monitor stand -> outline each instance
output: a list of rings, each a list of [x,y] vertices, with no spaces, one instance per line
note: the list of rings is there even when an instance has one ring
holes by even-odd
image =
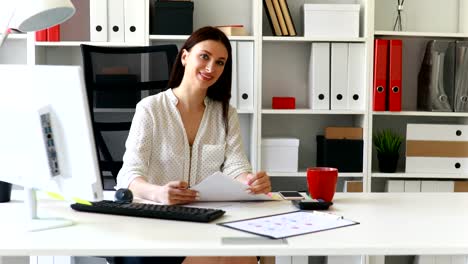
[[[70,226],[74,224],[71,220],[62,218],[39,218],[37,215],[37,203],[36,190],[26,187],[24,189],[25,197],[24,202],[26,207],[28,211],[28,223],[27,230],[32,232],[34,231],[38,231],[58,228],[63,227]]]

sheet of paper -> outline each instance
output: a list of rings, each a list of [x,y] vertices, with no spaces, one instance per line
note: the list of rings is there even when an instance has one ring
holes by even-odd
[[[220,225],[247,232],[276,239],[284,238],[294,236],[327,230],[358,224],[360,223],[353,221],[331,214],[314,211],[311,212],[297,211],[293,212],[256,218],[230,222],[220,223]]]
[[[272,200],[274,199],[265,194],[259,194],[255,195],[247,193],[246,190],[248,187],[240,182],[233,179],[227,176],[220,172],[217,172],[206,178],[201,182],[190,188],[198,191],[200,195],[200,201],[241,201],[264,200]]]

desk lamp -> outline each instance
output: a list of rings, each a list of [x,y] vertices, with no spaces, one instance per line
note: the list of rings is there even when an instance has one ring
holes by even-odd
[[[6,28],[0,36],[0,48],[11,31],[15,31],[26,32],[42,30],[63,22],[67,20],[75,14],[75,8],[70,0],[20,0],[15,6],[9,17]]]

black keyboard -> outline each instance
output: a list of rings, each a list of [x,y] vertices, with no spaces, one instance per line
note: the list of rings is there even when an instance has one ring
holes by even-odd
[[[75,203],[70,205],[72,209],[79,211],[118,215],[119,215],[154,218],[163,219],[187,221],[198,222],[209,222],[218,218],[224,215],[225,211],[218,209],[202,208],[173,205],[162,205],[142,203],[120,203],[108,200],[104,200],[97,202],[91,202],[93,205],[87,205]]]

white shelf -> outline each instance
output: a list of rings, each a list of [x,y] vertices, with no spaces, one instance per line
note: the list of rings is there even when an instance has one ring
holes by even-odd
[[[442,38],[468,38],[468,34],[464,33],[454,33],[432,32],[420,32],[400,31],[375,31],[375,36],[385,36],[406,37],[416,37],[420,38],[421,37]]]
[[[152,40],[180,40],[184,41],[190,36],[188,35],[149,35],[149,39]]]
[[[9,34],[7,37],[7,41],[8,39],[13,40],[26,40],[27,38],[27,34],[26,34],[12,33],[14,34]],[[2,35],[1,33],[0,36]]]
[[[168,41],[175,40],[180,41],[184,41],[190,36],[186,35],[150,35],[149,38],[151,40]],[[229,36],[229,39],[232,40],[240,40],[253,41],[255,37],[251,36]]]
[[[114,46],[118,47],[121,46],[125,47],[132,46],[143,46],[146,44],[142,43],[136,43],[114,42],[102,42],[80,41],[60,41],[58,42],[35,42],[36,47],[37,46],[48,47],[78,47],[82,44],[98,46]]]
[[[301,114],[318,115],[364,115],[366,111],[358,110],[322,110],[302,109],[263,109],[261,114],[290,114],[297,115]]]
[[[440,173],[406,173],[402,172],[392,173],[380,173],[374,172],[370,175],[374,178],[417,178],[438,179],[468,179],[468,174],[454,174],[444,173],[446,174]]]
[[[266,42],[365,42],[366,38],[359,37],[357,38],[350,38],[330,37],[306,37],[300,36],[296,37],[292,37],[270,36],[265,36],[261,39]]]
[[[254,112],[255,111],[251,110],[237,109],[236,110],[238,114],[253,114]]]
[[[306,177],[306,173],[305,171],[301,171],[299,172],[267,172],[267,174],[271,177]],[[349,173],[343,172],[345,173],[339,173],[338,176],[339,177],[345,178],[350,177],[363,177],[363,173]]]
[[[383,112],[378,111],[374,111],[373,113],[372,111],[372,115],[377,116],[418,116],[439,117],[468,117],[468,113],[466,112],[439,112],[419,111],[403,111],[399,112],[381,111]]]

